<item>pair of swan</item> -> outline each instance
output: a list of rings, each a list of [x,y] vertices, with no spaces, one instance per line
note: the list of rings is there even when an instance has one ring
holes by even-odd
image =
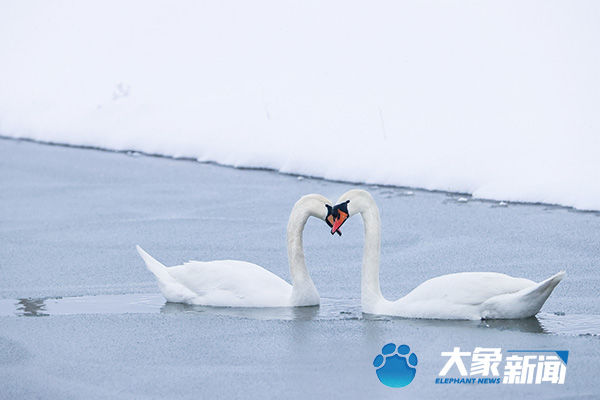
[[[319,295],[306,267],[302,242],[302,232],[307,221],[311,216],[324,220],[331,228],[331,234],[338,233],[341,226],[353,215],[360,214],[364,222],[365,238],[361,278],[361,300],[363,313],[397,316],[411,318],[450,319],[513,319],[530,317],[536,314],[564,275],[564,270],[539,283],[498,273],[482,272],[469,272],[444,275],[426,281],[405,296],[395,301],[386,300],[381,293],[379,278],[379,265],[381,234],[379,211],[375,202],[369,193],[363,190],[351,190],[341,196],[335,208],[327,198],[314,194],[304,196],[293,207],[287,228],[287,246],[292,285],[258,265],[246,262],[229,260],[206,262],[191,261],[182,265],[167,268],[137,246],[138,251],[150,271],[156,276],[160,289],[167,301],[201,305],[243,307],[282,307],[311,306],[319,304]]]

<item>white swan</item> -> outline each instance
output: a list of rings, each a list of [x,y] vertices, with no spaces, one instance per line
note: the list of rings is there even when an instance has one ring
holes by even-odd
[[[223,260],[206,262],[192,261],[176,266],[168,268],[153,258],[140,247],[136,246],[138,252],[146,264],[147,268],[156,276],[160,290],[168,302],[184,303],[197,305],[243,307],[286,307],[319,305],[320,297],[306,267],[303,249],[302,234],[308,218],[312,216],[325,220],[331,227],[331,202],[321,195],[311,194],[298,199],[291,212],[287,228],[287,242],[288,256],[292,285],[269,271],[255,264],[243,261]]]
[[[539,283],[523,278],[515,278],[501,273],[483,272],[469,272],[444,275],[427,280],[405,296],[395,301],[388,301],[383,297],[380,289],[379,272],[380,242],[381,236],[379,211],[375,202],[369,193],[363,190],[351,190],[341,196],[333,211],[334,219],[332,234],[350,217],[356,214],[361,214],[364,223],[365,235],[361,283],[361,300],[363,313],[389,315],[413,318],[442,319],[514,319],[531,317],[537,313],[553,290],[565,275],[564,270]]]

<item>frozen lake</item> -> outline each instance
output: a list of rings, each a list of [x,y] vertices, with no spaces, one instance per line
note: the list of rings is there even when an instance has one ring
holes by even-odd
[[[243,170],[179,160],[54,146],[0,139],[0,398],[237,398],[241,397],[282,398],[450,398],[526,396],[541,398],[600,396],[596,372],[600,366],[600,214],[544,205],[505,204],[472,200],[467,196],[399,188],[364,186],[377,200],[383,223],[381,286],[385,297],[395,300],[420,283],[436,275],[464,271],[498,271],[539,281],[563,269],[568,272],[536,318],[518,321],[429,321],[363,316],[360,310],[360,269],[363,236],[360,218],[345,223],[342,237],[332,237],[325,223],[311,218],[304,233],[308,268],[323,299],[320,307],[263,310],[199,307],[165,303],[134,247],[138,243],[167,266],[192,259],[205,260],[231,258],[255,262],[288,280],[285,230],[290,209],[299,196],[316,191],[334,200],[353,185],[252,170]],[[444,362],[439,353],[458,346],[470,352],[475,346],[526,349],[570,350],[566,385],[435,385],[435,379]],[[403,389],[390,389],[378,381],[371,361],[387,342],[407,343],[420,359],[415,380]]]

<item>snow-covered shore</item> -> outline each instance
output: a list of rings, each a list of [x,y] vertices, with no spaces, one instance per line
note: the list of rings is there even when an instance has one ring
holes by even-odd
[[[31,1],[0,5],[0,135],[118,150],[129,149],[174,156],[186,156],[235,166],[260,167],[333,179],[465,192],[481,198],[550,203],[600,211],[600,76],[599,18],[600,6],[597,2],[528,1],[495,3],[433,2],[286,2],[270,1],[180,2],[172,4],[156,1],[78,3]]]

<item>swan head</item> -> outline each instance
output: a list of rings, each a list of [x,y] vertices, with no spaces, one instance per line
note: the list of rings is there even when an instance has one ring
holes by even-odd
[[[332,235],[337,232],[339,233],[340,228],[350,217],[367,209],[375,204],[373,198],[367,191],[358,189],[353,189],[343,194],[338,200],[338,204],[333,207],[331,211],[333,222],[330,226]]]
[[[301,215],[307,215],[315,217],[325,221],[330,228],[332,228],[334,223],[334,209],[332,201],[319,194],[307,194],[309,195],[302,196],[296,203],[290,215],[290,223],[298,219],[298,218],[302,219]],[[335,231],[341,236],[341,231],[337,230]]]

